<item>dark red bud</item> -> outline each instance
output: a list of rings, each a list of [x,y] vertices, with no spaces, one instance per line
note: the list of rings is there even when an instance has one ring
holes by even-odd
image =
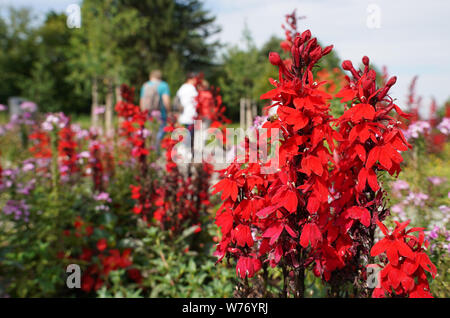
[[[318,39],[314,38],[310,40],[307,45],[305,50],[307,51],[305,52],[309,52],[313,50],[317,45],[317,40]]]
[[[307,30],[303,32],[301,36],[301,42],[304,43],[310,39],[311,37],[311,31],[309,30]]]
[[[344,60],[346,61],[343,61],[342,66],[343,69],[349,71],[351,71],[353,68],[352,62],[348,60]]]
[[[366,56],[365,55],[362,59],[363,64],[366,66],[370,65],[369,64],[369,58]]]
[[[333,45],[332,45],[325,47],[325,48],[322,52],[322,56],[329,54],[332,50],[333,49]]]
[[[270,52],[269,55],[269,60],[272,65],[279,66],[282,62],[280,55],[276,52]]]
[[[310,54],[310,58],[315,61],[319,59],[320,59],[321,55],[322,55],[322,51],[321,47],[317,46],[319,47],[317,47],[313,50],[312,50]]]
[[[398,77],[394,76],[390,78],[386,85],[378,95],[378,99],[381,100],[385,97],[392,86],[396,83],[397,78]]]
[[[387,86],[391,87],[392,86],[396,83],[397,78],[398,77],[394,76],[390,78],[386,85]]]
[[[354,78],[359,80],[360,76],[359,74],[354,68],[351,62],[352,61],[346,60],[344,62],[343,60],[342,67],[343,69],[351,72]]]

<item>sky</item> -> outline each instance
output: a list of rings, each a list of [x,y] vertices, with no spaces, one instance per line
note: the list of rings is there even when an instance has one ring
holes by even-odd
[[[366,54],[377,67],[386,66],[389,74],[398,76],[397,84],[391,89],[391,96],[396,97],[401,105],[405,102],[409,84],[414,76],[419,75],[415,91],[423,97],[423,115],[427,114],[426,108],[429,104],[431,97],[435,97],[439,105],[443,104],[450,96],[450,1],[446,0],[332,0],[204,0],[206,8],[217,17],[216,22],[223,30],[217,37],[224,43],[240,45],[242,38],[242,32],[246,23],[258,47],[273,35],[284,36],[281,26],[284,21],[285,14],[297,9],[297,15],[307,16],[298,23],[299,30],[310,29],[313,35],[317,37],[324,46],[333,44],[335,51],[342,60],[348,59],[357,65]],[[76,0],[0,0],[0,5],[26,6],[31,7],[41,16],[48,10],[64,11],[69,4],[81,2]]]

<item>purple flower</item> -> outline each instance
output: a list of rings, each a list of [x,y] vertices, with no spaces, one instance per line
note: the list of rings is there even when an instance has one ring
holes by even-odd
[[[42,124],[42,128],[46,131],[52,131],[56,126],[56,128],[61,129],[65,127],[69,121],[68,117],[67,117],[62,113],[57,113],[55,114],[51,113],[49,114],[48,114],[45,120]]]
[[[429,238],[433,240],[437,239],[439,235],[440,229],[438,226],[435,226],[432,231],[431,230],[428,236]]]
[[[27,172],[32,171],[34,168],[34,164],[29,162],[25,163],[24,163],[22,167],[22,171]]]
[[[404,134],[407,139],[411,139],[411,138],[415,139],[419,138],[420,135],[424,135],[428,133],[431,129],[429,122],[425,121],[417,121],[413,123],[412,123],[404,133]]]
[[[445,117],[437,127],[440,131],[443,134],[448,135],[446,136],[450,135],[450,118],[446,117]]]
[[[409,183],[403,180],[397,180],[392,183],[392,186],[393,190],[398,191],[405,190],[409,189]]]
[[[434,177],[429,177],[427,178],[429,182],[433,184],[435,186],[441,185],[441,184],[445,183],[447,179],[445,177],[441,177],[433,176]]]
[[[161,112],[158,110],[153,110],[150,115],[150,116],[158,121],[161,120]]]
[[[95,106],[94,113],[95,115],[99,115],[105,113],[105,111],[106,107],[104,106],[97,106],[96,108]]]
[[[406,221],[407,217],[403,207],[402,204],[397,204],[393,206],[392,205],[391,209],[390,209],[392,213],[396,214],[401,221]]]
[[[87,151],[82,151],[84,152],[80,152],[78,155],[78,158],[82,158],[89,159],[90,157],[90,153]]]
[[[29,212],[29,208],[27,204],[26,204],[24,200],[8,200],[5,205],[3,209],[3,213],[7,215],[11,215],[16,220],[23,218],[24,222],[28,222]]]
[[[74,133],[75,131],[75,137],[77,140],[81,140],[86,138],[89,137],[89,131],[85,129],[82,129],[80,125],[76,124],[71,124],[71,128]]]
[[[439,205],[439,210],[444,214],[448,214],[450,212],[450,208],[449,206],[441,205],[440,207]]]
[[[0,111],[5,111],[7,108],[5,105],[1,104],[0,105]]]
[[[409,188],[409,183],[403,180],[397,180],[393,182],[392,183],[392,194],[396,197],[401,197],[401,191],[404,190],[408,190]]]
[[[260,129],[267,120],[268,117],[266,116],[256,116],[253,123],[253,127],[257,129]]]
[[[95,199],[93,200],[100,201],[110,202],[112,201],[108,193],[104,192],[100,192],[102,193],[95,194],[93,198]]]
[[[425,203],[429,198],[430,197],[426,194],[421,192],[416,193],[412,192],[410,192],[408,196],[404,201],[404,204],[407,204],[412,203],[417,206],[423,207]]]
[[[28,101],[24,102],[20,105],[20,108],[24,111],[32,113],[36,111],[37,109],[37,105],[35,103]]]

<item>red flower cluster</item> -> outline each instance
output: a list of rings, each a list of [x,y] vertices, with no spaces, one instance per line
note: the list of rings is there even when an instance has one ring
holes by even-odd
[[[126,249],[121,252],[117,249],[106,249],[106,243],[98,242],[102,245],[97,244],[97,248],[96,250],[84,248],[80,258],[85,262],[91,263],[83,273],[81,280],[81,289],[87,293],[93,290],[96,291],[103,286],[108,277],[110,272],[119,269],[123,269],[131,267],[132,263],[130,259],[131,249]]]
[[[224,177],[215,187],[215,192],[223,191],[222,196],[224,202],[217,215],[216,224],[221,227],[222,239],[217,248],[216,255],[221,259],[228,253],[238,259],[237,271],[241,278],[253,276],[257,270],[261,268],[261,263],[269,262],[273,267],[279,264],[284,268],[290,268],[301,271],[314,260],[318,251],[326,249],[327,245],[323,238],[323,226],[328,218],[329,206],[328,202],[330,185],[328,167],[332,157],[325,143],[333,150],[335,131],[331,128],[327,102],[332,97],[317,88],[321,85],[313,81],[312,68],[319,59],[330,52],[333,47],[321,48],[308,29],[295,39],[291,49],[292,67],[288,68],[277,53],[271,53],[269,59],[272,64],[279,67],[279,81],[270,80],[276,88],[261,96],[261,99],[271,99],[278,108],[276,116],[264,124],[263,128],[280,128],[282,133],[281,145],[279,149],[279,170],[272,174],[262,174],[260,163],[249,163],[243,168],[236,162],[222,172]]]
[[[196,232],[200,231],[199,219],[201,214],[205,213],[210,204],[208,191],[209,185],[209,180],[213,171],[213,167],[207,163],[189,165],[187,175],[183,174],[178,168],[172,157],[175,145],[181,140],[173,140],[169,134],[162,140],[162,147],[165,151],[166,159],[166,173],[155,185],[155,192],[152,200],[156,208],[154,214],[155,218],[163,229],[167,229],[174,233],[180,233],[185,229],[198,224]],[[167,127],[166,132],[173,131],[175,125],[171,124]]]
[[[377,174],[385,170],[392,175],[400,172],[400,163],[404,160],[399,152],[407,150],[409,145],[399,127],[397,120],[390,115],[392,110],[396,110],[401,117],[405,115],[387,94],[391,86],[395,84],[396,78],[391,78],[383,88],[377,89],[375,72],[369,68],[369,59],[365,56],[362,63],[365,67],[363,71],[356,71],[350,61],[343,61],[343,69],[352,72],[353,79],[347,78],[348,84],[336,95],[343,102],[351,102],[351,105],[336,122],[339,130],[338,145],[334,152],[333,156],[335,163],[331,179],[333,186],[332,193],[333,201],[331,205],[333,213],[326,227],[328,231],[327,238],[329,246],[333,247],[335,255],[340,261],[337,265],[331,267],[324,261],[320,268],[319,272],[323,272],[327,281],[333,278],[331,283],[338,284],[343,283],[337,277],[343,277],[342,272],[346,273],[346,279],[352,276],[357,276],[358,270],[365,271],[362,259],[368,252],[366,246],[373,245],[375,226],[376,220],[383,220],[387,213],[383,206],[383,191],[380,187]],[[337,268],[342,269],[333,276],[332,272]]]
[[[33,157],[38,158],[50,158],[52,157],[50,144],[50,137],[46,132],[39,130],[37,130],[30,134],[29,137],[32,141],[33,139],[34,144],[35,145],[31,146],[29,150]]]
[[[58,148],[58,152],[60,159],[60,165],[65,168],[61,171],[61,175],[71,175],[79,170],[77,163],[77,152],[76,150],[78,145],[74,140],[75,133],[72,131],[71,126],[69,121],[65,127],[59,130],[58,135],[59,133]]]
[[[74,235],[79,238],[84,236],[88,237],[92,235],[93,233],[93,229],[92,225],[84,221],[81,217],[77,217],[74,223],[74,229],[75,227]],[[65,231],[66,236],[70,236],[70,231]]]
[[[357,282],[355,287],[366,289],[361,281],[364,274],[364,263],[374,242],[375,223],[384,219],[388,212],[383,203],[384,192],[378,183],[378,174],[385,171],[392,175],[400,173],[401,153],[410,147],[399,127],[399,122],[391,115],[394,110],[400,117],[407,117],[387,94],[396,81],[394,76],[383,87],[377,88],[375,71],[369,68],[369,58],[363,57],[364,70],[355,70],[350,61],[343,61],[343,68],[353,74],[353,79],[346,77],[348,84],[335,96],[352,104],[338,120],[330,117],[328,100],[332,97],[319,88],[325,83],[317,83],[313,78],[312,67],[325,55],[331,51],[332,46],[322,49],[308,30],[293,39],[290,49],[291,57],[288,62],[282,60],[277,53],[270,53],[269,61],[280,69],[278,81],[270,79],[275,88],[260,97],[272,100],[272,106],[278,106],[277,113],[264,124],[262,128],[279,128],[282,133],[278,154],[279,170],[271,174],[262,174],[262,164],[248,163],[243,165],[235,162],[222,172],[223,179],[215,185],[214,193],[221,191],[223,203],[216,216],[216,224],[221,228],[222,238],[215,253],[221,261],[225,255],[237,258],[236,271],[241,278],[251,277],[266,264],[282,267],[285,278],[292,277],[297,280],[297,296],[303,295],[304,287],[302,279],[306,268],[312,267],[313,273],[329,283],[335,291],[346,282]],[[337,129],[332,128],[333,122]]]
[[[93,179],[94,192],[100,192],[104,190],[103,177],[104,173],[104,169],[102,161],[102,146],[100,142],[96,140],[96,136],[94,135],[90,137],[92,138],[91,144],[89,148],[90,152],[90,158],[89,162],[91,170],[91,174]]]
[[[396,222],[396,227],[390,235],[388,229],[380,222],[377,222],[385,237],[373,246],[371,250],[371,256],[377,256],[383,253],[387,256],[385,263],[386,264],[380,272],[380,286],[375,289],[373,293],[373,297],[386,297],[386,295],[399,297],[426,298],[432,297],[429,286],[426,271],[435,277],[437,270],[435,266],[430,260],[424,250],[423,245],[428,246],[428,242],[424,238],[423,228],[413,228],[406,231],[409,221],[402,223]],[[418,232],[418,238],[409,233]]]
[[[133,264],[131,260],[131,249],[127,249],[121,250],[108,248],[108,243],[106,239],[102,238],[98,240],[93,244],[92,240],[92,236],[94,232],[93,226],[89,223],[84,221],[81,217],[77,217],[74,223],[74,228],[73,235],[78,241],[82,238],[82,253],[74,257],[66,256],[69,258],[74,258],[69,261],[79,260],[79,263],[86,264],[86,268],[83,272],[81,280],[81,288],[84,292],[88,293],[92,291],[96,291],[104,285],[108,278],[110,272],[119,269],[126,269],[133,272],[128,276],[139,284],[141,280],[140,272],[136,269],[130,268]],[[64,234],[70,238],[73,232],[67,229]],[[98,228],[103,230],[103,225]],[[93,245],[96,247],[91,247]]]
[[[144,129],[148,116],[147,111],[141,111],[139,106],[133,103],[134,93],[134,89],[130,88],[126,85],[122,83],[121,88],[121,95],[123,100],[118,102],[115,107],[115,109],[119,116],[122,120],[121,125],[121,135],[127,137],[127,142],[132,145],[131,155],[141,161],[145,161],[145,157],[149,154],[149,150],[146,147],[145,142]]]
[[[126,138],[126,146],[131,145],[131,156],[137,159],[139,166],[139,170],[140,174],[136,178],[138,185],[129,185],[132,192],[132,197],[136,202],[133,208],[134,214],[142,214],[144,221],[152,217],[151,210],[151,198],[153,191],[152,180],[148,180],[148,167],[147,158],[150,152],[146,145],[145,125],[147,121],[148,117],[147,111],[141,111],[140,106],[133,104],[134,94],[134,89],[124,84],[121,87],[121,95],[123,100],[118,102],[115,108],[121,120],[121,135]]]

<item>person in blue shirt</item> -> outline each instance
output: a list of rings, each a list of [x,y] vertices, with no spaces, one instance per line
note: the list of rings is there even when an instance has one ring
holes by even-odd
[[[171,109],[170,92],[169,86],[166,82],[162,80],[162,72],[159,70],[153,70],[150,74],[149,81],[145,82],[141,88],[140,95],[140,105],[141,109],[145,109],[147,106],[145,104],[144,94],[148,88],[154,85],[157,85],[157,90],[159,97],[159,109],[161,113],[161,122],[156,138],[156,146],[159,152],[160,143],[164,135],[164,127],[166,126],[168,114],[169,114]]]

